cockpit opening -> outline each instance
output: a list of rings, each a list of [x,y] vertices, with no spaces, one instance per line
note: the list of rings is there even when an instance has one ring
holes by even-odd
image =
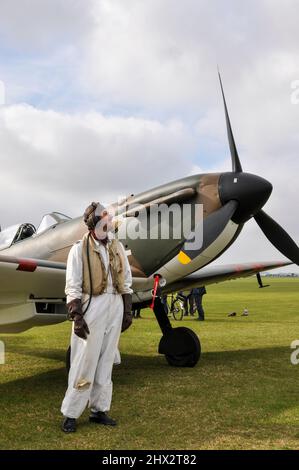
[[[21,224],[17,224],[9,227],[0,232],[0,250],[4,249],[20,241],[30,237],[35,234],[36,230],[34,226],[30,223],[25,223]]]
[[[12,242],[12,244],[16,243],[19,241],[23,240],[32,236],[36,231],[36,229],[34,225],[30,223],[23,223],[25,224],[21,224]]]

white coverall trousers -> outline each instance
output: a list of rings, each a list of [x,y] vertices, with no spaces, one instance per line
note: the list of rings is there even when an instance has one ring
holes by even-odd
[[[118,350],[118,343],[121,331],[123,315],[123,303],[122,296],[117,293],[104,293],[97,296],[92,296],[90,304],[84,318],[89,328],[90,332],[86,340],[80,338],[74,334],[74,324],[71,339],[71,366],[68,381],[68,387],[61,407],[61,411],[64,416],[77,419],[83,412],[88,404],[92,411],[109,411],[112,398],[112,382],[111,378],[114,360]]]

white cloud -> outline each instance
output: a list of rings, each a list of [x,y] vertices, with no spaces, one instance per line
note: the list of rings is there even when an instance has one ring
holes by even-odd
[[[185,156],[193,151],[193,139],[181,122],[173,120],[165,123],[138,118],[106,117],[98,113],[69,115],[52,111],[42,111],[26,105],[19,105],[3,108],[0,112],[0,159],[2,179],[2,194],[9,194],[10,204],[16,203],[23,216],[36,218],[48,210],[60,210],[77,216],[92,199],[108,200],[146,189],[169,180],[180,177],[191,169],[191,164],[186,163]],[[14,223],[15,211],[11,212],[7,207],[5,198],[0,201],[2,224]]]
[[[89,32],[93,25],[93,14],[92,12],[94,0],[62,0],[21,0],[1,0],[0,31],[0,37],[4,43],[4,45],[12,51],[23,53],[38,53],[47,52],[63,47],[67,44],[79,44]]]

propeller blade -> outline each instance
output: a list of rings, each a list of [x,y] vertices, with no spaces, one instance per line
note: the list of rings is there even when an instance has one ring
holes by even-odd
[[[264,211],[260,210],[254,217],[259,226],[265,235],[268,239],[280,252],[294,263],[299,265],[299,248],[296,244],[284,229],[275,221],[268,215]]]
[[[221,89],[224,105],[226,122],[228,139],[229,143],[230,150],[232,163],[232,171],[235,172],[243,172],[242,168],[235,143],[231,125],[229,116],[226,103],[220,72],[218,71],[219,78]]]
[[[203,221],[203,223],[198,225],[195,230],[186,241],[182,249],[178,255],[178,258],[181,264],[187,264],[189,263],[215,241],[224,229],[229,221],[232,217],[236,210],[238,205],[237,201],[231,200],[221,208],[207,216]],[[203,239],[203,243],[199,249],[188,249],[186,246],[187,243],[191,243],[195,239],[197,240],[201,238],[196,236],[196,233],[202,234]]]

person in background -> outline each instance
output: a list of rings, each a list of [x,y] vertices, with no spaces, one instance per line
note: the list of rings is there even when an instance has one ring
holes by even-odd
[[[188,291],[179,291],[179,295],[180,295],[183,301],[184,305],[184,316],[188,316],[190,313],[190,316],[194,316],[194,301],[193,290],[192,288],[188,294]]]
[[[188,296],[187,294],[186,296],[184,291],[178,291],[178,297],[183,301],[184,315],[184,316],[188,316],[189,315],[188,302]]]
[[[141,308],[134,308],[133,311],[133,318],[138,319],[138,318],[142,318],[140,312],[141,312]]]
[[[206,290],[204,286],[201,287],[192,289],[192,292],[195,302],[198,313],[198,317],[197,320],[202,321],[204,321],[205,317],[204,308],[203,310],[202,301],[203,295],[207,294],[206,293]]]
[[[190,316],[194,316],[194,310],[196,306],[195,305],[195,298],[193,293],[193,289],[191,289],[189,295],[188,294],[187,299],[189,306],[189,310]]]

